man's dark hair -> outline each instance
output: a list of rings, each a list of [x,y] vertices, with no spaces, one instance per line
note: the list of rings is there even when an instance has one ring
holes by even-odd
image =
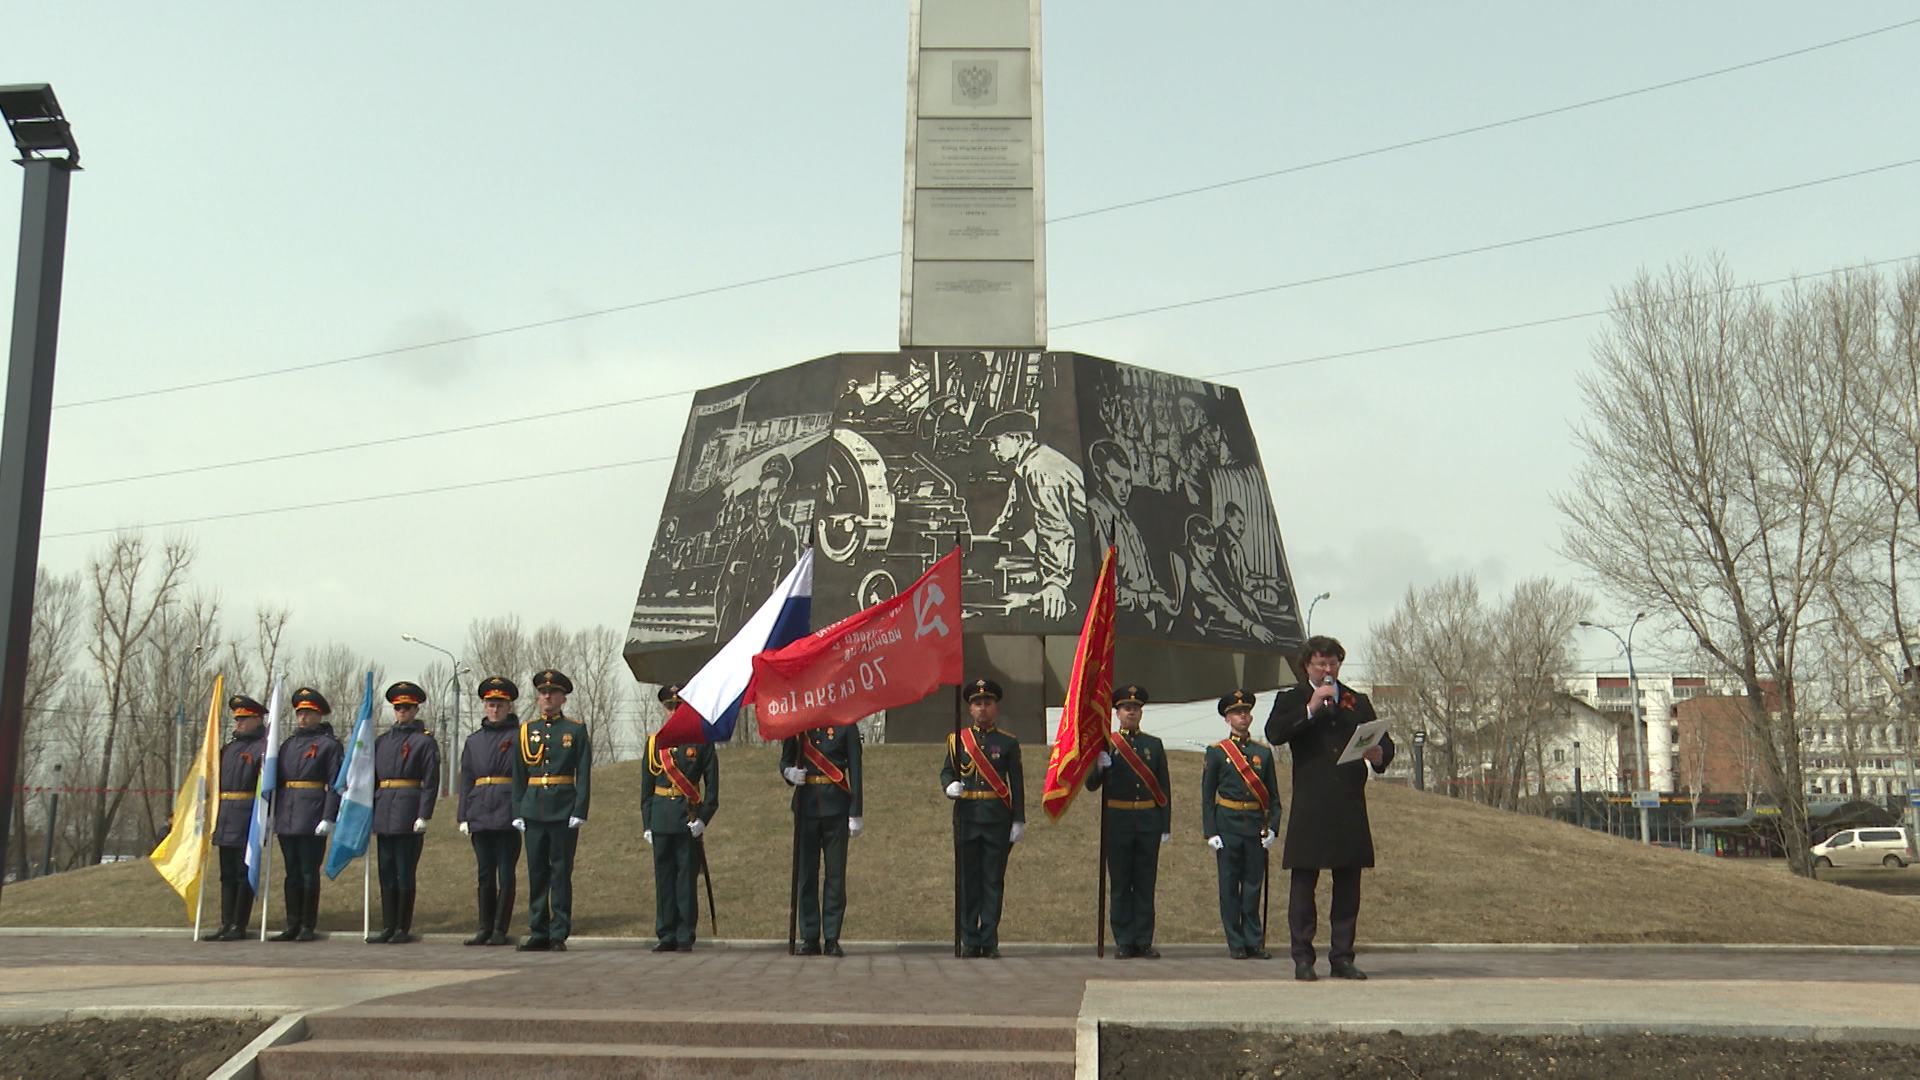
[[[1329,636],[1317,635],[1306,640],[1300,656],[1300,665],[1301,677],[1305,678],[1306,667],[1315,656],[1330,656],[1344,662],[1346,655],[1344,648],[1337,639]]]
[[[1130,455],[1125,448],[1113,441],[1104,439],[1095,441],[1088,447],[1088,459],[1097,473],[1102,470],[1110,463],[1117,464],[1130,473],[1132,469]]]

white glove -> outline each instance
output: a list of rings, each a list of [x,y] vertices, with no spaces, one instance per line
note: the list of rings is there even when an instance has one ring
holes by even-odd
[[[864,829],[863,818],[858,816],[850,816],[848,820],[848,828],[849,838],[857,837],[861,835]]]
[[[1111,754],[1104,750],[1098,753],[1096,760],[1097,767],[1103,769],[1110,768],[1112,761]]]
[[[1019,842],[1023,836],[1023,823],[1019,822],[1014,822],[1011,826],[1009,838],[1010,844]]]
[[[956,800],[960,798],[964,790],[964,784],[958,780],[946,785],[945,792],[947,798]]]
[[[417,818],[413,825],[413,831],[417,834],[426,832],[428,828],[428,823],[426,819],[422,818]]]
[[[643,840],[650,845],[653,843],[653,832],[649,829],[643,831]]]
[[[328,821],[322,820],[317,825],[314,831],[314,835],[323,837],[329,835],[332,829],[333,823]]]
[[[1165,844],[1169,843],[1171,840],[1171,833],[1162,833],[1160,839],[1160,843]]]
[[[469,822],[463,821],[459,823],[458,828],[462,835],[471,836],[471,827]]]
[[[1270,850],[1275,840],[1275,834],[1271,831],[1262,830],[1261,839],[1261,848]]]
[[[707,827],[707,823],[697,818],[689,821],[689,831],[693,837],[697,839],[702,836]]]
[[[804,768],[796,767],[787,767],[782,770],[782,774],[789,784],[796,786],[802,786],[806,780],[806,772]]]
[[[1220,836],[1215,835],[1207,838],[1207,845],[1212,849],[1216,851],[1222,850],[1224,845]]]
[[[514,818],[511,823],[514,828],[520,832],[524,833],[526,829],[526,821],[522,818]]]
[[[572,829],[577,829],[584,823],[585,819],[577,817],[570,816],[568,820],[568,827]]]

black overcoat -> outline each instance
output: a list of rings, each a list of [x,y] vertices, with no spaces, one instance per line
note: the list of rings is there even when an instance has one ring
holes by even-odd
[[[1308,717],[1305,707],[1313,692],[1312,685],[1303,682],[1277,695],[1264,732],[1275,747],[1284,743],[1291,748],[1293,790],[1282,860],[1283,869],[1372,868],[1375,858],[1366,802],[1366,761],[1335,764],[1358,725],[1376,719],[1369,697],[1339,683],[1337,705]],[[1380,743],[1384,758],[1374,769],[1383,773],[1396,752],[1390,735]]]
[[[274,804],[276,835],[310,836],[314,834],[320,820],[335,821],[341,796],[333,789],[345,752],[329,724],[324,721],[309,729],[297,729],[282,743],[278,753],[278,770]],[[291,787],[296,782],[304,786]]]
[[[416,819],[431,820],[438,795],[441,759],[437,742],[417,719],[409,724],[395,724],[375,739],[374,752],[376,786],[373,795],[371,832],[375,835],[411,835]],[[387,781],[417,782],[409,786],[384,786]]]
[[[222,749],[220,788],[221,794],[211,842],[215,846],[236,848],[247,846],[255,799],[230,799],[223,797],[228,793],[255,792],[266,746],[264,728],[257,728],[249,734],[237,734]]]

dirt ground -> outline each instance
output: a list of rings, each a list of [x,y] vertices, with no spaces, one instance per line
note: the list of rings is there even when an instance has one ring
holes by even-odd
[[[1920,1045],[1882,1042],[1801,1042],[1773,1039],[1662,1036],[1578,1037],[1500,1037],[1468,1032],[1440,1036],[1366,1035],[1287,1036],[1216,1030],[1168,1031],[1112,1026],[1102,1028],[1100,1076],[1105,1080],[1185,1080],[1193,1077],[1250,1078],[1461,1078],[1467,1080],[1550,1077],[1559,1080],[1629,1077],[1644,1080],[1715,1078],[1759,1078],[1920,1077]]]
[[[0,1080],[104,1080],[108,1078],[138,1078],[142,1080],[202,1080],[269,1026],[265,1021],[198,1020],[170,1021],[147,1019],[104,1020],[94,1019],[42,1025],[0,1026]]]

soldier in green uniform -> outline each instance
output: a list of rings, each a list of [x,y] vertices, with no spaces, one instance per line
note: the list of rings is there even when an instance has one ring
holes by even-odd
[[[1104,789],[1106,857],[1110,889],[1110,916],[1117,959],[1161,957],[1153,945],[1159,846],[1171,840],[1168,764],[1162,740],[1139,730],[1144,706],[1150,698],[1146,689],[1131,683],[1117,689],[1112,703],[1121,729],[1109,735],[1109,750],[1102,750],[1085,781],[1089,791]]]
[[[1003,899],[1005,871],[1011,845],[1021,840],[1024,826],[1024,790],[1018,740],[995,727],[1002,690],[992,679],[978,678],[967,684],[964,691],[974,724],[957,737],[950,737],[940,777],[947,797],[958,801],[956,816],[957,841],[961,850],[961,917],[963,956],[999,959],[998,928]]]
[[[1208,844],[1216,853],[1221,917],[1231,957],[1238,959],[1270,959],[1272,954],[1265,949],[1260,904],[1268,854],[1277,833],[1281,810],[1277,795],[1273,749],[1248,737],[1256,696],[1239,689],[1221,698],[1217,708],[1232,730],[1230,736],[1206,749],[1201,792],[1202,828]]]
[[[800,955],[844,956],[839,940],[846,903],[846,862],[848,841],[863,831],[861,739],[857,725],[820,727],[783,740],[780,767],[783,778],[795,788],[790,805],[795,814],[798,843],[798,911]],[[824,889],[821,878],[824,858]]]
[[[647,746],[647,772],[641,782],[641,810],[644,839],[652,846],[656,899],[656,952],[692,951],[698,923],[698,876],[703,860],[702,837],[718,808],[719,762],[712,745],[658,746],[651,736]],[[679,706],[678,686],[664,686],[658,694],[670,712]]]
[[[565,701],[574,688],[565,674],[547,668],[532,679],[540,715],[521,726],[512,760],[513,826],[525,834],[530,905],[528,938],[516,947],[520,951],[565,951],[571,924],[571,877],[579,827],[586,821],[589,805],[592,752],[586,725],[563,714]]]

